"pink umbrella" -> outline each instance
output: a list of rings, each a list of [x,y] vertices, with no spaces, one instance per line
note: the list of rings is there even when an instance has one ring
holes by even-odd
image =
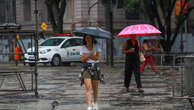
[[[161,33],[158,29],[153,26],[149,24],[138,24],[134,25],[131,25],[124,28],[118,35],[120,37],[126,37],[135,36],[139,36],[152,35],[161,34]]]

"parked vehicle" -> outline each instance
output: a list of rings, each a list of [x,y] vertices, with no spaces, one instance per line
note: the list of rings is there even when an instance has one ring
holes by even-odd
[[[58,66],[62,63],[70,64],[72,62],[80,62],[80,51],[82,39],[82,37],[77,37],[65,36],[59,37],[51,37],[43,41],[39,44],[39,50],[38,48],[39,54],[39,58],[38,63],[49,63],[53,66]],[[35,57],[33,53],[34,51],[34,47],[28,49],[26,54],[24,55],[25,59],[25,63],[27,63],[31,66],[34,66],[35,64]]]

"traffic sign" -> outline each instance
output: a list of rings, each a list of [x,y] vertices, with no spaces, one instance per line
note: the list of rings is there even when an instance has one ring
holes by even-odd
[[[44,22],[42,22],[41,27],[44,31],[45,30],[47,29],[47,24]]]
[[[19,34],[17,34],[16,39],[18,39],[19,41],[20,37]]]

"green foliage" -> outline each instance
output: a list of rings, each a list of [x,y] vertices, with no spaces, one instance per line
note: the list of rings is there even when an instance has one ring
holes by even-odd
[[[105,5],[116,4],[117,0],[101,0],[102,4]]]
[[[116,2],[120,0],[101,0],[101,3],[107,8],[112,6],[110,5],[116,5],[118,3]]]
[[[124,0],[123,3],[123,7],[125,11],[126,19],[138,19],[139,18],[140,4],[140,0]]]
[[[46,0],[46,1],[48,5],[52,5],[54,2],[54,0]]]
[[[136,8],[139,8],[140,4],[140,0],[124,0],[124,7],[125,11],[130,12],[134,12],[138,9]]]
[[[174,15],[174,10],[176,2],[176,0],[143,0],[144,12],[144,13],[148,19],[149,22],[154,25],[157,26],[162,33],[161,35],[164,39],[160,41],[160,42],[162,46],[164,51],[169,52],[171,51],[173,45],[176,40],[178,34],[183,25],[185,20],[188,19],[190,13],[194,8],[193,4],[191,3],[189,3],[190,5],[188,9],[187,8],[187,13],[184,13],[184,8],[181,8],[180,15],[178,16],[173,17]],[[190,2],[187,0],[185,0],[185,2]],[[172,25],[173,23],[173,27]]]

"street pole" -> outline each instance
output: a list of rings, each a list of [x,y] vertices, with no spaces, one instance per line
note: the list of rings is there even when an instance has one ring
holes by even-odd
[[[183,27],[181,30],[181,36],[180,43],[181,41],[180,47],[182,55],[184,50],[183,39]]]
[[[90,18],[91,20],[90,15],[91,10],[97,3],[98,5],[98,1],[95,2],[95,3],[90,6],[89,5],[88,14],[88,26],[91,26],[91,21]]]
[[[35,16],[35,23],[36,21],[35,30],[36,28],[35,33],[35,39],[34,37],[35,43],[34,42],[35,48],[35,71],[34,69],[35,73],[35,96],[38,97],[38,91],[37,93],[38,86],[37,88],[38,84],[37,82],[38,82],[37,76],[38,77],[37,67],[38,55],[38,14],[37,1],[39,0],[35,0],[35,8],[34,12]]]
[[[9,23],[11,22],[11,18],[10,7],[10,2],[11,4],[10,0],[8,0],[5,2],[7,6],[7,9],[6,12],[7,10],[6,23],[10,24]],[[10,37],[8,37],[8,43],[12,45],[9,45],[9,51],[12,52],[13,52],[13,48],[14,46],[12,42],[12,38]],[[13,57],[11,54],[9,57],[9,61],[10,61],[14,58]],[[11,36],[11,35],[10,34],[10,36]]]
[[[109,15],[110,19],[110,25],[111,39],[111,47],[110,51],[111,51],[110,55],[110,59],[111,67],[115,66],[114,65],[114,61],[112,60],[114,60],[113,56],[114,58],[113,53],[113,45],[114,47],[113,42],[113,33],[112,35],[113,31],[113,13],[112,0],[111,1],[111,9],[109,14],[111,15]]]
[[[7,9],[8,19],[7,23],[10,23],[11,21],[11,1],[9,0],[7,0],[7,7],[8,5]]]
[[[74,7],[75,9],[74,4],[75,3],[74,0],[72,0],[72,4],[71,2],[72,8],[72,25],[71,29],[72,27],[71,35],[72,33],[75,28],[74,18],[75,14],[75,10]]]
[[[187,27],[187,19],[185,19],[184,24],[185,32],[186,34],[188,30]]]
[[[111,67],[115,66],[114,65],[114,61],[112,60],[114,60],[113,56],[114,58],[113,53],[113,45],[114,47],[113,42],[113,33],[112,35],[113,31],[113,22],[112,21],[113,15],[112,11],[110,14],[110,19],[111,17],[110,22],[110,27],[111,37],[110,41],[111,39],[111,56],[110,54]]]

